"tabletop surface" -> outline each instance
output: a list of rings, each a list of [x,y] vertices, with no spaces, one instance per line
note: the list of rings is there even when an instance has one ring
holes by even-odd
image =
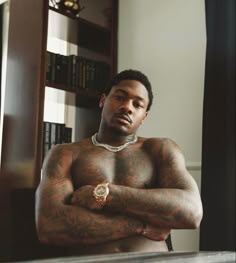
[[[42,259],[27,261],[23,262],[42,263],[56,263],[60,262],[75,263],[103,263],[101,262],[108,263],[106,262],[116,263],[129,262],[127,263],[156,262],[163,262],[186,263],[220,263],[224,262],[227,263],[236,263],[235,257],[236,253],[228,251],[218,251],[216,252],[170,252],[158,253],[154,252],[150,253],[137,253],[139,252],[131,253],[109,254],[103,255],[83,256],[52,258],[46,259]]]

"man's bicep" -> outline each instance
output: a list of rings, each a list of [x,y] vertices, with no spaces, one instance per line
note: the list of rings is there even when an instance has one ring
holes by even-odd
[[[49,152],[46,157],[43,164],[42,171],[42,178],[46,178],[59,179],[67,177],[71,174],[70,173],[72,162],[72,151],[67,147],[63,145],[55,145]]]
[[[73,192],[73,186],[71,181],[66,178],[59,180],[44,178],[41,182],[37,190],[37,194],[36,197],[38,202],[39,202],[45,207],[53,206],[63,204],[68,204],[71,196]]]
[[[65,203],[72,193],[74,189],[73,190],[73,185],[70,173],[72,163],[72,159],[70,151],[64,147],[60,145],[53,147],[50,151],[45,160],[43,165],[41,181],[37,191],[37,197],[40,201],[49,203],[49,202],[54,204],[58,202],[61,203]]]

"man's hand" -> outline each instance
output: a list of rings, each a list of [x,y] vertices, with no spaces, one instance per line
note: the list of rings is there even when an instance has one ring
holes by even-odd
[[[104,207],[102,205],[98,203],[93,195],[93,191],[95,187],[91,185],[85,185],[76,190],[73,194],[71,200],[71,204],[76,205],[78,205],[87,208],[91,210],[100,210]]]
[[[157,241],[162,241],[166,240],[170,233],[170,229],[161,229],[156,227],[149,224],[146,224],[144,229],[142,233],[143,236],[149,239]]]

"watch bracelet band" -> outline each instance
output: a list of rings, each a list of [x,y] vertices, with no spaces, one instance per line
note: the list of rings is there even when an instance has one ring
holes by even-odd
[[[96,201],[101,205],[105,205],[106,201],[106,200],[100,198],[95,196]]]
[[[93,195],[95,197],[96,201],[97,202],[101,205],[103,205],[103,207],[106,203],[106,199],[109,193],[109,187],[108,189],[108,193],[105,198],[105,199],[102,197],[96,196],[96,195],[94,192]],[[107,188],[109,184],[110,183],[101,183],[103,184],[98,184],[95,188],[100,185],[106,185]]]

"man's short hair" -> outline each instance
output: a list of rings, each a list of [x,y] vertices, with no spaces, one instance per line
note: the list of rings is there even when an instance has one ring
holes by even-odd
[[[149,99],[149,102],[147,107],[147,111],[149,111],[151,107],[153,100],[153,94],[151,84],[149,80],[145,74],[140,71],[131,69],[126,70],[122,71],[121,72],[117,74],[112,78],[108,84],[108,85],[104,91],[104,92],[107,96],[110,92],[113,86],[118,85],[121,81],[126,80],[134,80],[138,81],[144,85],[147,90]]]

